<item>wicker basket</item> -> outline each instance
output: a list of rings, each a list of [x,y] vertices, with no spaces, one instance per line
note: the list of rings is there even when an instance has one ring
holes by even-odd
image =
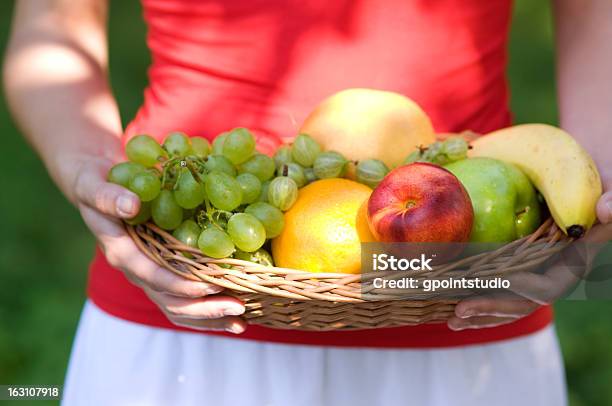
[[[204,281],[225,288],[227,293],[245,302],[246,311],[243,317],[251,324],[265,325],[274,328],[319,331],[361,329],[402,326],[445,321],[452,315],[457,301],[457,294],[447,301],[449,292],[438,291],[434,294],[424,294],[422,290],[403,289],[401,295],[370,288],[372,279],[386,275],[382,271],[355,275],[335,273],[308,273],[296,270],[270,267],[235,259],[213,259],[203,256],[199,250],[185,245],[166,232],[151,224],[134,226],[126,225],[128,232],[142,251],[156,263],[185,278]],[[465,258],[436,267],[433,271],[410,273],[412,277],[426,279],[447,277],[460,274],[464,277],[493,278],[519,271],[528,271],[534,269],[563,249],[572,241],[559,230],[552,219],[548,219],[531,235],[503,246],[495,250]],[[389,278],[400,275],[386,273]],[[184,253],[189,253],[191,258],[185,257]]]

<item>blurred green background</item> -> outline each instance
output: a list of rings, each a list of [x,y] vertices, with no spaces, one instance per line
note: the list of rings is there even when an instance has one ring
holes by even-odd
[[[0,97],[0,130],[2,157],[0,161],[0,178],[2,182],[0,205],[0,384],[62,384],[72,339],[85,296],[84,291],[88,263],[93,253],[94,241],[81,221],[77,212],[60,194],[49,179],[42,165],[11,122],[4,100]],[[565,358],[571,405],[612,405],[612,301],[562,302],[557,305],[557,325]],[[547,1],[517,0],[511,39],[509,72],[512,90],[512,104],[517,122],[557,122],[554,81],[554,50],[550,7]],[[111,0],[110,47],[112,84],[125,122],[133,116],[141,101],[149,57],[144,45],[145,30],[138,1]],[[3,0],[0,4],[0,52],[4,52],[12,9],[12,1]]]

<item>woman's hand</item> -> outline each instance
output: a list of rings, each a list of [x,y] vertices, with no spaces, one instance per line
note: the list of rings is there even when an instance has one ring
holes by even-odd
[[[245,311],[238,299],[223,296],[206,297],[219,292],[219,288],[205,283],[185,280],[158,266],[141,253],[124,230],[121,220],[136,215],[140,206],[138,198],[129,191],[105,180],[113,159],[121,153],[119,138],[122,128],[118,108],[109,87],[107,75],[108,67],[106,26],[108,2],[96,0],[67,1],[63,0],[31,1],[21,0],[16,2],[10,42],[4,62],[3,81],[8,102],[14,117],[28,140],[40,155],[54,181],[70,201],[78,207],[86,223],[96,237],[110,264],[123,271],[130,281],[142,288],[174,324],[200,329],[224,330],[239,333],[245,330],[245,322],[237,316]]]
[[[124,188],[106,181],[106,175],[112,164],[110,160],[92,157],[82,164],[75,179],[72,194],[76,199],[76,204],[86,224],[96,237],[110,264],[123,272],[130,281],[143,289],[152,301],[156,303],[170,321],[177,325],[202,330],[223,330],[234,333],[241,333],[246,329],[246,323],[238,316],[244,312],[244,307],[239,300],[226,296],[208,296],[219,293],[222,289],[217,286],[201,282],[186,280],[158,266],[140,251],[126,232],[121,221],[135,216],[138,212],[140,205],[139,199],[135,194]]]
[[[597,203],[597,214],[600,224],[595,225],[576,245],[572,251],[563,255],[561,260],[556,263],[543,273],[527,272],[520,272],[507,278],[511,285],[510,290],[515,294],[509,294],[502,298],[475,298],[462,301],[455,307],[455,316],[448,321],[448,326],[453,330],[473,329],[498,326],[515,321],[530,314],[541,305],[552,303],[568,292],[588,274],[592,260],[602,246],[612,240],[612,181],[604,181],[604,193]]]
[[[52,178],[66,197],[78,207],[85,221],[98,240],[110,263],[123,271],[130,281],[141,287],[173,323],[193,328],[224,330],[241,333],[246,324],[237,316],[245,311],[239,300],[222,296],[206,297],[219,292],[219,288],[204,283],[185,280],[158,266],[141,253],[124,230],[121,219],[133,217],[138,212],[140,204],[136,195],[121,187],[105,181],[107,172],[122,149],[120,135],[123,131],[117,106],[109,86],[107,75],[108,67],[106,25],[108,3],[104,1],[94,0],[67,1],[63,0],[32,1],[22,0],[16,2],[11,37],[4,63],[3,79],[7,100],[16,121],[45,164]]]

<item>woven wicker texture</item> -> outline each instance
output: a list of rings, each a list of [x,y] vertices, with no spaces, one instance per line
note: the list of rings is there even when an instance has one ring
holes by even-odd
[[[200,280],[226,288],[226,293],[241,299],[247,305],[244,317],[249,323],[277,328],[320,331],[393,327],[445,321],[452,315],[459,296],[470,292],[461,292],[450,290],[439,290],[434,293],[424,293],[422,289],[383,290],[373,288],[371,281],[376,277],[391,279],[406,277],[405,273],[392,273],[374,272],[355,275],[336,273],[309,273],[302,271],[265,266],[232,258],[212,259],[205,256],[197,249],[187,246],[153,224],[126,226],[129,233],[141,250],[156,263],[183,277],[194,280]],[[536,268],[568,245],[572,241],[559,230],[552,220],[548,219],[531,235],[503,246],[495,250],[465,258],[435,267],[433,271],[410,272],[410,276],[419,280],[460,276],[484,279],[500,277],[515,272],[532,270]]]

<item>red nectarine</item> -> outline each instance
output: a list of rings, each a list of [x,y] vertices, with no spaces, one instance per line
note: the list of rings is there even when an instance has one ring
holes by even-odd
[[[464,242],[468,241],[473,222],[473,210],[469,196],[460,181],[451,173],[442,167],[427,163],[414,163],[396,168],[387,175],[375,189],[369,199],[367,212],[370,229],[379,242]]]

